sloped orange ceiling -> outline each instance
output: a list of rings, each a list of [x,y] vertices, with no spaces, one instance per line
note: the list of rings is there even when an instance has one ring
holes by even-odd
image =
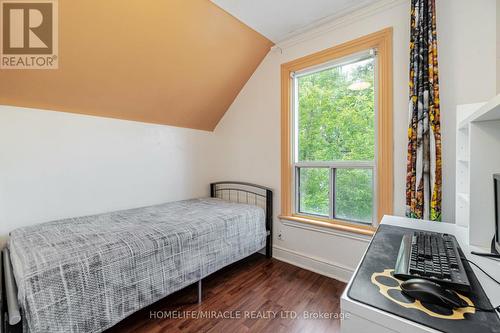
[[[270,41],[207,0],[59,0],[59,70],[0,70],[0,104],[37,108],[162,124],[206,130],[213,130],[243,86],[272,46]]]

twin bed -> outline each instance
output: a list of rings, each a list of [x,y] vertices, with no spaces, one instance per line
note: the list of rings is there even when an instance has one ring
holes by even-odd
[[[272,257],[272,190],[258,185],[238,182],[221,182],[210,184],[211,198],[193,199],[103,214],[60,220],[17,229],[11,232],[8,247],[3,254],[3,267],[5,280],[2,286],[1,314],[5,322],[0,331],[57,332],[101,332],[133,313],[188,285],[198,282],[199,298],[201,302],[201,280],[216,271],[265,248],[267,257]]]

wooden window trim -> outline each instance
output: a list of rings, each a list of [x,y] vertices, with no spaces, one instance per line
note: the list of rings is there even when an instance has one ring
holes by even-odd
[[[372,234],[383,216],[392,214],[393,210],[393,99],[392,40],[393,28],[388,28],[339,45],[289,62],[281,65],[281,214],[280,218],[300,222],[329,227],[362,234]],[[354,223],[347,223],[342,221],[295,214],[292,205],[292,199],[294,194],[293,183],[293,170],[291,134],[292,123],[292,82],[291,73],[348,56],[372,48],[376,48],[378,53],[377,62],[378,69],[377,130],[376,190],[376,205],[377,213],[375,225],[358,225]]]
[[[314,226],[327,228],[341,231],[354,233],[369,236],[371,236],[375,233],[376,229],[375,227],[368,225],[360,225],[353,223],[351,223],[340,220],[306,216],[301,215],[285,216],[280,215],[279,218],[285,220],[307,224]]]

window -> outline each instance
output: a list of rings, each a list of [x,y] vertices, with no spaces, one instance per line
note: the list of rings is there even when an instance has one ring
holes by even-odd
[[[352,231],[370,234],[382,216],[392,212],[392,144],[391,45],[392,31],[387,29],[382,31],[336,47],[282,65],[282,218],[303,222],[310,222]]]
[[[301,214],[314,215],[371,224],[373,220],[373,172],[375,162],[375,52],[372,50],[351,59],[346,59],[302,72],[293,73],[293,87],[292,96],[293,100],[294,144],[293,156],[295,177],[296,211]]]

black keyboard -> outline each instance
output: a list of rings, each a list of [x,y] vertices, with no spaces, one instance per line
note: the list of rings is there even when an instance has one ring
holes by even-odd
[[[433,281],[440,284],[445,287],[459,291],[466,292],[470,292],[470,284],[461,259],[461,251],[455,237],[449,234],[445,234],[426,232],[415,232],[412,234],[407,234],[403,236],[395,268],[394,277],[405,280],[412,278],[421,278]]]

